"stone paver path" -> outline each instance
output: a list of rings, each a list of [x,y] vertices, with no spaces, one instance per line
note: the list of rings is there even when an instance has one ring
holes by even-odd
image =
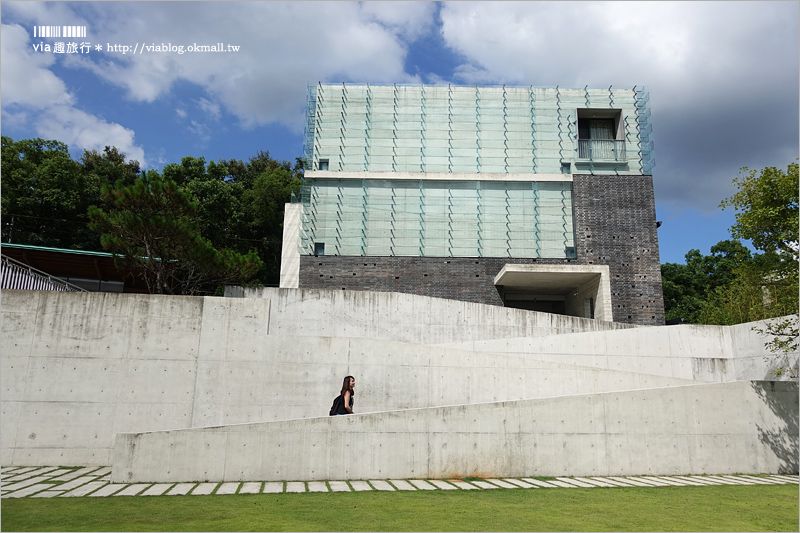
[[[0,490],[3,498],[116,497],[120,496],[247,495],[318,492],[415,491],[519,489],[600,488],[639,488],[729,486],[741,485],[762,486],[800,483],[799,475],[774,474],[754,475],[750,474],[614,476],[522,478],[482,479],[477,478],[440,480],[410,479],[389,479],[313,481],[278,481],[150,483],[110,483],[111,467],[1,467],[0,472]]]

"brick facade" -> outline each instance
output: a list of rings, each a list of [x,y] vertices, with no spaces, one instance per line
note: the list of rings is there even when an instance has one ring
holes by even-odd
[[[502,289],[494,286],[493,280],[505,264],[609,265],[614,322],[648,325],[663,325],[664,314],[652,176],[573,175],[573,191],[576,259],[416,257],[301,256],[299,287],[312,288],[406,293],[503,306]]]

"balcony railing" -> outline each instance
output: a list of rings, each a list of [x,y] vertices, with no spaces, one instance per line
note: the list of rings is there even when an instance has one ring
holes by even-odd
[[[603,160],[617,161],[626,160],[625,140],[586,140],[580,139],[578,142],[578,159],[590,160],[594,161]]]

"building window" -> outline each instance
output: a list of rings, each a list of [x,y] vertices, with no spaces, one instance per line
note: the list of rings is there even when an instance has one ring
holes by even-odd
[[[621,110],[595,109],[578,109],[578,159],[598,161],[598,160],[617,161],[626,159],[625,150],[625,144],[621,130]]]
[[[315,242],[314,245],[314,255],[317,256],[324,256],[325,248],[325,243]]]
[[[320,159],[318,165],[318,169],[321,170],[329,170],[329,160],[327,159]]]

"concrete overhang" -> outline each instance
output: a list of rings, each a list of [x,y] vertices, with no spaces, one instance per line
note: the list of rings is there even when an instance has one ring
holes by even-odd
[[[542,294],[565,294],[584,285],[599,276],[608,275],[608,267],[604,265],[546,265],[506,264],[494,279],[494,284],[503,286],[507,289],[523,290],[529,292],[536,292]]]
[[[527,294],[531,297],[542,296],[565,296],[569,304],[570,298],[593,298],[595,303],[594,319],[612,321],[610,278],[610,271],[608,265],[550,265],[528,264],[506,264],[494,278],[494,285],[504,287],[504,292],[508,298],[517,299]]]

